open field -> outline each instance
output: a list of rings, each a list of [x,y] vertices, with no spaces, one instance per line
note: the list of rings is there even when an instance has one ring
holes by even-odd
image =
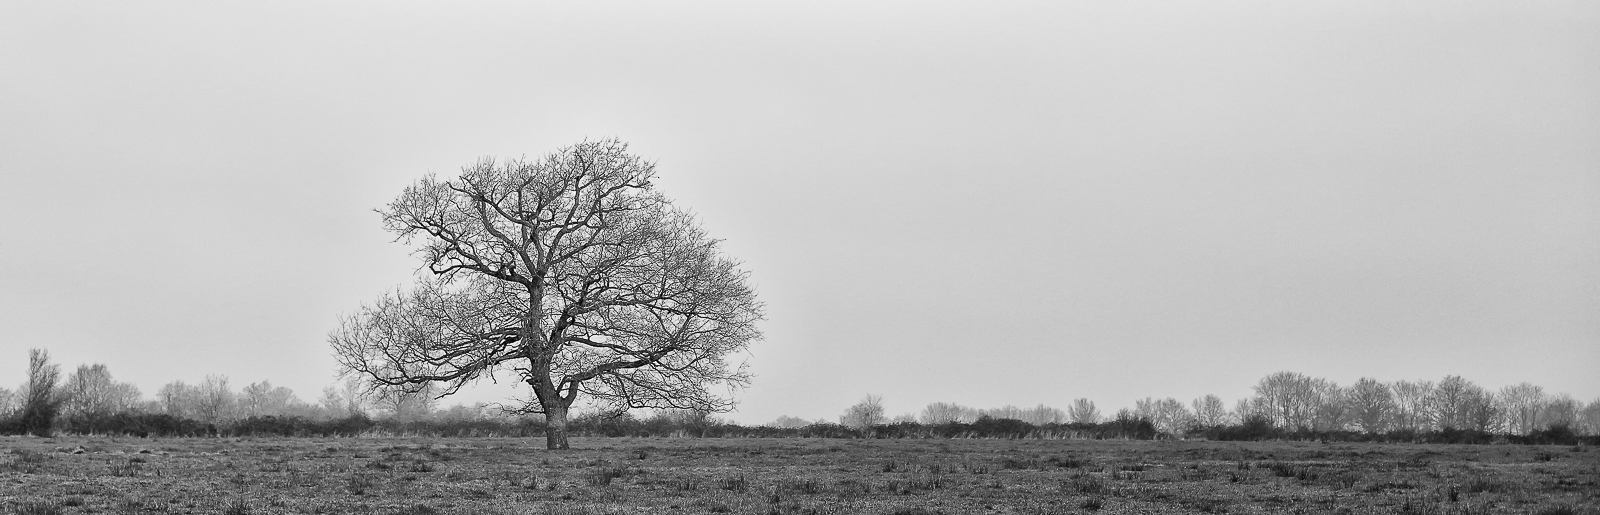
[[[143,439],[118,437],[0,438],[0,503],[7,513],[374,513],[386,514],[498,513],[904,513],[1600,513],[1600,449],[1584,446],[1324,444],[1300,442],[1249,442],[1041,440],[912,440],[576,438],[572,451],[545,451],[542,438],[245,438]]]

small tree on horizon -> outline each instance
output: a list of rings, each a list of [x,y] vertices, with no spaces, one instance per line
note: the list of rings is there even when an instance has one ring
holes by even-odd
[[[1360,430],[1369,433],[1379,433],[1387,430],[1394,416],[1395,404],[1393,392],[1387,385],[1369,377],[1363,377],[1350,387],[1347,397],[1353,421]]]
[[[862,401],[846,410],[839,418],[839,423],[845,426],[860,429],[868,428],[872,426],[884,424],[887,420],[885,414],[881,396],[875,395],[868,395]]]
[[[801,428],[812,424],[812,422],[793,416],[783,415],[766,425],[769,427],[787,429]]]
[[[79,416],[98,417],[131,410],[139,404],[141,396],[137,387],[132,383],[116,382],[106,366],[102,364],[80,366],[65,382],[62,388],[64,402],[62,412],[66,417]]]
[[[1078,398],[1068,407],[1067,416],[1071,423],[1080,424],[1095,424],[1099,423],[1102,417],[1100,412],[1092,401],[1086,398]]]
[[[1226,406],[1222,399],[1215,395],[1209,394],[1192,401],[1194,423],[1201,427],[1217,427],[1225,425],[1229,418]]]
[[[969,423],[975,421],[978,417],[978,410],[954,403],[942,402],[935,402],[927,405],[922,411],[919,417],[919,421],[924,424],[937,425],[951,423]]]

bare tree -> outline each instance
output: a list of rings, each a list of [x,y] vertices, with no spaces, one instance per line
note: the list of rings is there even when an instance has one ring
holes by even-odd
[[[10,418],[18,409],[19,405],[19,398],[17,394],[6,388],[0,388],[0,419]]]
[[[979,411],[979,417],[988,417],[994,419],[1001,419],[1022,420],[1024,410],[1012,405],[1008,405],[996,408],[983,409]]]
[[[1284,371],[1272,374],[1259,381],[1255,388],[1257,403],[1271,412],[1274,422],[1281,427],[1292,429],[1311,429],[1316,416],[1318,403],[1317,390],[1318,386],[1313,379],[1298,373]]]
[[[239,408],[243,417],[254,417],[266,415],[267,398],[272,388],[269,381],[249,384],[241,390],[238,400]]]
[[[1078,398],[1069,406],[1068,413],[1068,417],[1071,422],[1077,424],[1095,424],[1099,422],[1101,418],[1101,414],[1092,401],[1086,398]]]
[[[369,397],[378,410],[391,419],[406,421],[416,420],[426,417],[437,406],[436,385],[429,383],[425,383],[418,389],[395,387],[387,387],[369,392]]]
[[[1312,431],[1338,431],[1344,429],[1348,409],[1347,392],[1335,382],[1325,379],[1318,378],[1310,380],[1309,389],[1310,401],[1313,407],[1311,427]]]
[[[768,427],[792,429],[804,427],[812,423],[797,417],[784,415],[779,417],[767,425]]]
[[[1158,431],[1173,434],[1181,433],[1190,424],[1191,416],[1184,404],[1174,398],[1158,399],[1148,398],[1136,401],[1134,415],[1151,421]]]
[[[1471,389],[1475,387],[1471,382],[1459,376],[1450,375],[1441,380],[1435,388],[1429,402],[1432,409],[1432,418],[1437,427],[1444,429],[1467,429]]]
[[[139,403],[141,395],[136,386],[130,383],[121,383],[114,381],[107,367],[102,364],[79,366],[74,373],[70,375],[63,388],[65,396],[64,413],[70,416],[105,416],[133,409]]]
[[[286,415],[297,412],[304,413],[311,407],[302,401],[287,387],[278,386],[271,389],[266,396],[265,410],[268,415]]]
[[[1433,398],[1434,383],[1427,381],[1411,382],[1402,380],[1393,383],[1392,388],[1395,398],[1395,416],[1394,423],[1398,429],[1412,431],[1419,431],[1428,429],[1432,427],[1431,414],[1433,410],[1430,404]]]
[[[441,396],[453,393],[466,384],[509,367],[533,393],[521,409],[547,416],[547,447],[568,449],[566,423],[571,406],[581,395],[620,408],[669,408],[727,411],[734,402],[713,392],[713,387],[742,387],[750,378],[743,367],[731,367],[725,359],[761,337],[755,326],[763,311],[738,264],[720,253],[718,241],[708,237],[693,219],[653,188],[654,164],[627,153],[624,143],[608,140],[566,147],[535,162],[485,160],[465,168],[458,179],[423,178],[381,212],[386,228],[408,242],[421,242],[417,253],[430,273],[412,291],[390,294],[344,318],[329,339],[343,368],[367,377],[373,385],[417,388],[426,383],[444,383]]]
[[[1506,418],[1506,430],[1516,434],[1526,434],[1538,428],[1538,417],[1542,408],[1548,397],[1541,387],[1524,382],[1516,385],[1505,386],[1499,392],[1498,399],[1501,404],[1503,412]]]
[[[975,421],[979,416],[977,410],[954,403],[936,402],[926,406],[920,415],[919,419],[922,424],[937,425],[951,423],[969,423]]]
[[[1254,398],[1240,399],[1236,402],[1232,417],[1240,423],[1244,424],[1254,420],[1259,420],[1274,423],[1276,419],[1274,411],[1268,403],[1262,398],[1258,396]]]
[[[1386,431],[1393,416],[1395,408],[1394,395],[1388,386],[1372,378],[1363,377],[1350,387],[1347,397],[1353,421],[1360,430],[1370,433],[1378,433]]]
[[[366,398],[367,390],[363,385],[359,378],[349,377],[337,385],[325,387],[318,401],[318,407],[327,416],[336,418],[341,417],[362,416],[366,415],[368,402]]]
[[[370,401],[366,395],[367,390],[358,377],[348,377],[343,384],[344,389],[342,395],[345,402],[345,407],[344,411],[347,416],[365,416],[368,412]]]
[[[1572,427],[1577,422],[1582,405],[1568,394],[1563,393],[1555,396],[1546,401],[1541,409],[1540,424],[1547,428],[1564,427]]]
[[[885,423],[885,413],[881,396],[869,395],[859,403],[849,408],[840,416],[839,423],[845,426],[855,428],[866,428]]]
[[[1586,404],[1579,414],[1579,431],[1584,434],[1589,435],[1600,435],[1600,397]]]
[[[213,423],[232,418],[236,403],[236,394],[231,390],[228,377],[219,375],[209,375],[195,388],[193,400],[194,415],[204,422]]]
[[[1463,420],[1468,428],[1482,432],[1498,432],[1503,431],[1501,423],[1504,418],[1503,413],[1500,408],[1500,404],[1492,393],[1477,385],[1473,385],[1468,389],[1467,401],[1463,408]]]
[[[339,389],[332,386],[323,387],[321,394],[317,400],[317,406],[325,416],[332,418],[342,417],[348,415],[345,411],[345,401],[341,394]]]
[[[477,421],[492,418],[487,410],[485,405],[479,404],[470,406],[458,403],[436,412],[435,417],[438,420],[453,421]]]
[[[1058,409],[1041,404],[1033,408],[1025,408],[1009,405],[998,408],[981,410],[976,413],[978,417],[987,417],[997,419],[1009,419],[1021,421],[1036,425],[1053,424],[1064,422],[1066,414]]]
[[[163,386],[157,393],[157,400],[164,413],[179,417],[194,417],[198,398],[198,392],[196,388],[181,381],[174,381]]]
[[[60,373],[59,365],[50,364],[48,351],[40,349],[30,349],[27,381],[22,392],[21,423],[23,430],[37,436],[50,436],[55,418],[58,414],[63,400],[59,391]]]
[[[1062,410],[1041,404],[1033,408],[1023,411],[1021,420],[1036,425],[1059,424],[1065,422],[1066,418],[1066,414]]]
[[[1228,413],[1225,404],[1218,396],[1209,394],[1203,397],[1195,399],[1192,403],[1195,424],[1201,427],[1218,427],[1226,424],[1228,420]]]

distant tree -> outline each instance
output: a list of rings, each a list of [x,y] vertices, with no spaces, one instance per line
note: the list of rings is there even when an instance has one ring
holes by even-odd
[[[1148,397],[1143,400],[1136,401],[1136,406],[1133,413],[1135,417],[1150,420],[1157,430],[1165,433],[1174,434],[1182,432],[1190,423],[1191,416],[1184,404],[1173,398],[1169,398],[1157,400]]]
[[[800,418],[791,416],[784,415],[779,417],[767,425],[768,427],[789,429],[792,428],[802,428],[812,423]]]
[[[1019,420],[1036,425],[1059,424],[1065,422],[1066,418],[1066,414],[1062,410],[1042,404],[1023,411]]]
[[[1004,419],[1017,420],[1036,425],[1055,424],[1063,422],[1066,418],[1066,414],[1058,409],[1041,404],[1033,408],[1022,408],[1011,405],[991,409],[979,410],[975,417],[962,417],[964,422],[970,422],[982,417],[987,417],[995,419]]]
[[[343,384],[342,398],[345,402],[344,416],[363,416],[367,414],[371,403],[366,394],[367,390],[358,377],[348,377]]]
[[[1314,431],[1339,431],[1345,428],[1348,409],[1347,391],[1336,383],[1325,379],[1317,378],[1311,380],[1308,386],[1313,409],[1310,429]]]
[[[423,384],[440,383],[442,396],[497,371],[513,371],[534,395],[521,409],[546,415],[548,448],[568,448],[566,424],[570,408],[580,395],[612,407],[728,411],[734,402],[715,391],[747,384],[750,375],[727,360],[761,337],[756,327],[763,310],[738,263],[725,255],[691,216],[654,188],[654,164],[628,153],[624,143],[606,140],[565,147],[535,162],[482,160],[451,180],[423,177],[381,212],[385,227],[403,239],[420,243],[418,254],[429,273],[410,291],[390,294],[344,318],[329,340],[343,369],[367,378],[372,385],[420,389]]]
[[[1157,412],[1161,427],[1167,432],[1173,434],[1180,434],[1193,423],[1193,414],[1189,412],[1186,405],[1174,398],[1169,397],[1158,402]]]
[[[1500,405],[1494,394],[1474,384],[1468,390],[1462,418],[1467,428],[1482,432],[1503,432],[1502,422],[1504,418]]]
[[[1231,416],[1233,420],[1243,424],[1247,421],[1254,420],[1267,421],[1270,425],[1275,420],[1274,411],[1259,395],[1258,397],[1241,399],[1236,402],[1234,410]]]
[[[1069,406],[1067,415],[1069,420],[1073,423],[1078,424],[1095,424],[1100,422],[1101,414],[1092,401],[1086,398],[1078,398]]]
[[[369,392],[369,397],[378,410],[390,419],[405,421],[419,420],[427,417],[437,405],[436,386],[431,383],[425,383],[419,388],[397,387],[390,387],[382,388]]]
[[[1431,405],[1435,385],[1430,381],[1409,382],[1403,380],[1394,382],[1391,386],[1395,399],[1395,411],[1394,424],[1396,428],[1402,430],[1417,431],[1426,430],[1432,428],[1432,414],[1434,410]]]
[[[1381,433],[1387,431],[1391,420],[1394,416],[1395,408],[1394,394],[1389,386],[1374,379],[1363,377],[1351,386],[1347,394],[1352,420],[1357,428],[1366,433]]]
[[[904,413],[894,417],[889,420],[889,424],[913,424],[917,423],[917,416],[913,413]]]
[[[1111,417],[1112,421],[1119,422],[1127,422],[1137,420],[1141,418],[1135,413],[1137,411],[1126,408],[1119,408],[1117,412]]]
[[[209,375],[195,388],[193,404],[195,416],[200,420],[210,423],[218,422],[232,418],[237,402],[235,393],[231,390],[228,377],[219,375]]]
[[[286,387],[279,386],[272,389],[267,393],[265,407],[268,415],[287,415],[296,412],[302,412],[310,407],[296,397],[292,390]]]
[[[1574,427],[1578,421],[1579,413],[1583,406],[1569,395],[1564,393],[1550,398],[1543,406],[1540,417],[1540,424],[1546,428],[1565,427]]]
[[[9,418],[18,410],[19,402],[17,394],[6,388],[0,388],[0,420]]]
[[[1579,414],[1579,425],[1578,430],[1584,434],[1593,436],[1600,435],[1600,398],[1596,398],[1585,406]]]
[[[710,428],[726,423],[708,410],[680,409],[663,409],[656,411],[654,418],[661,421],[668,427],[679,428],[685,435],[703,437]],[[622,417],[628,416],[627,412],[621,412]]]
[[[1201,427],[1217,427],[1225,425],[1228,421],[1228,414],[1227,409],[1222,399],[1215,395],[1208,395],[1195,399],[1192,403],[1195,424]]]
[[[54,421],[60,411],[63,397],[59,390],[60,380],[60,372],[59,365],[49,363],[49,353],[41,349],[31,349],[29,355],[29,367],[27,379],[22,395],[22,404],[20,418],[22,429],[29,434],[47,437],[51,435]]]
[[[272,388],[269,381],[249,384],[241,390],[238,401],[242,416],[249,417],[261,416],[266,414],[267,398]]]
[[[302,403],[294,394],[292,390],[285,387],[275,387],[268,380],[248,385],[242,389],[238,398],[239,407],[242,416],[280,416],[285,415],[299,408]]]
[[[1514,434],[1526,434],[1538,428],[1538,419],[1540,412],[1548,397],[1541,387],[1524,382],[1519,384],[1506,386],[1499,391],[1498,398],[1506,419],[1506,430]]]
[[[977,410],[953,403],[935,402],[926,406],[920,415],[919,420],[922,424],[936,425],[959,422],[964,423],[971,423],[978,418]]]
[[[196,416],[196,407],[198,403],[198,391],[195,387],[188,385],[181,381],[174,381],[163,386],[157,393],[157,400],[163,413],[184,418],[192,418]]]
[[[458,403],[441,410],[436,411],[433,418],[437,420],[450,421],[476,421],[485,420],[490,418],[489,414],[482,405],[466,405]]]
[[[1311,429],[1316,416],[1318,400],[1316,383],[1309,377],[1293,372],[1284,371],[1265,376],[1255,387],[1257,401],[1260,405],[1269,409],[1277,426],[1293,429]]]
[[[345,401],[341,396],[339,389],[332,386],[328,386],[323,388],[321,395],[317,398],[317,406],[324,415],[331,418],[343,417],[349,415],[345,410]]]
[[[1468,414],[1470,410],[1472,391],[1476,386],[1469,381],[1459,376],[1450,375],[1441,380],[1435,388],[1430,399],[1429,404],[1432,409],[1432,418],[1436,426],[1442,429],[1468,429]]]
[[[62,412],[69,416],[103,416],[132,410],[140,401],[141,395],[136,386],[130,383],[115,382],[105,364],[81,366],[70,376],[63,387],[65,401]]]
[[[1008,405],[996,408],[983,409],[979,411],[979,417],[988,417],[994,419],[1002,419],[1021,420],[1023,416],[1023,410],[1013,405]]]
[[[884,424],[886,420],[881,396],[869,395],[859,403],[849,408],[840,416],[839,423],[845,426],[855,428],[866,428],[876,425]]]

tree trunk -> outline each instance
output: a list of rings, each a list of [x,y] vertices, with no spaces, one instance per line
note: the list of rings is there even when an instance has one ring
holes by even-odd
[[[557,402],[555,406],[546,406],[546,424],[547,450],[565,450],[570,449],[566,427],[567,423],[568,408]]]

